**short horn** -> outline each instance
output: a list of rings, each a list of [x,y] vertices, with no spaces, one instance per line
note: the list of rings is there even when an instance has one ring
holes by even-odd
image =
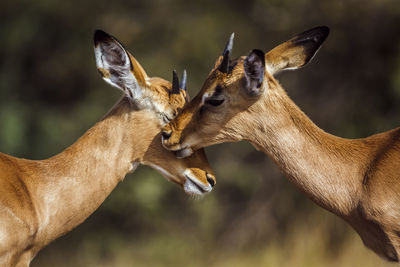
[[[223,58],[220,65],[218,69],[222,72],[224,73],[228,73],[229,69],[229,58],[232,51],[233,46],[233,42],[235,34],[233,32],[225,46],[223,53]]]
[[[180,83],[180,88],[184,90],[188,89],[186,88],[187,78],[187,72],[185,68],[182,75],[182,79]]]
[[[175,69],[174,71],[173,69],[173,76],[172,87],[171,94],[179,94],[180,92],[179,80],[178,76]]]
[[[233,32],[230,36],[230,37],[227,43],[226,44],[225,49],[224,47],[223,56],[228,50],[230,54],[232,51],[234,38],[235,34]]]
[[[185,98],[186,102],[189,102],[190,101],[190,97],[188,92],[187,89],[187,73],[186,68],[183,72],[181,84],[181,88],[184,90],[185,90],[186,95]]]
[[[224,73],[228,73],[229,69],[229,61],[230,51],[228,50],[224,52],[223,57],[223,58],[219,67],[218,66],[218,70]]]

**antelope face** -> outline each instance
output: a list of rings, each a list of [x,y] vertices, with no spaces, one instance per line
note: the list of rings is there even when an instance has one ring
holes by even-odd
[[[178,159],[173,152],[168,151],[163,148],[160,141],[161,133],[161,127],[174,118],[181,111],[188,100],[188,96],[186,92],[186,71],[180,84],[175,70],[173,74],[173,83],[157,77],[150,78],[139,63],[124,47],[118,40],[98,29],[94,36],[96,63],[99,73],[106,82],[123,91],[132,104],[132,112],[144,110],[143,117],[131,123],[141,125],[146,130],[138,136],[132,136],[132,138],[140,138],[140,147],[143,147],[144,155],[139,159],[140,163],[151,166],[169,180],[181,185],[188,194],[201,195],[211,191],[216,181],[203,150],[198,151],[186,159],[182,160]]]
[[[176,152],[179,157],[189,156],[194,150],[217,143],[238,141],[244,139],[251,129],[243,129],[242,125],[244,120],[257,120],[256,114],[250,111],[256,102],[262,97],[266,97],[275,88],[278,83],[273,76],[280,71],[300,68],[310,61],[328,35],[329,29],[323,26],[306,31],[285,42],[266,53],[258,49],[251,51],[249,55],[232,60],[229,58],[233,44],[233,33],[229,40],[221,57],[219,57],[199,93],[183,110],[177,117],[163,128],[162,139],[163,147]]]
[[[158,134],[153,139],[141,161],[141,163],[149,166],[155,169],[163,175],[168,180],[181,185],[186,193],[193,195],[201,195],[210,192],[215,184],[215,177],[211,169],[208,164],[204,149],[200,149],[185,159],[178,159],[174,153],[163,148],[160,141],[160,133],[158,128]]]

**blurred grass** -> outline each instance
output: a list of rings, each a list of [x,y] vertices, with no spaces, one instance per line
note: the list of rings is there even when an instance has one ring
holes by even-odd
[[[391,266],[398,266],[383,261],[363,246],[359,237],[349,228],[345,228],[345,236],[340,250],[332,249],[332,243],[328,241],[331,237],[327,234],[332,226],[341,228],[342,221],[325,212],[316,212],[317,215],[305,215],[292,223],[293,227],[284,239],[276,235],[267,243],[228,252],[220,249],[214,243],[204,242],[202,235],[190,234],[184,234],[178,230],[173,233],[167,232],[159,232],[151,237],[139,240],[133,237],[125,240],[114,237],[112,233],[102,232],[97,233],[85,240],[71,251],[67,250],[49,249],[46,253],[46,258],[40,256],[32,266],[105,266],[184,266],[193,267],[210,266],[214,267],[275,266],[289,267],[294,266],[304,267],[323,266],[363,266],[368,267]],[[68,256],[69,252],[73,257]]]

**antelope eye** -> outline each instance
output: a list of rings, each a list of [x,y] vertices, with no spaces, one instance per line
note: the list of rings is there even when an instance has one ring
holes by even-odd
[[[225,100],[225,98],[222,92],[223,90],[223,88],[222,87],[218,85],[215,90],[214,94],[212,96],[205,100],[205,104],[216,107],[216,106],[220,106]]]
[[[218,106],[222,104],[225,100],[224,98],[216,99],[218,98],[212,98],[207,100],[204,102],[208,105],[214,106]]]

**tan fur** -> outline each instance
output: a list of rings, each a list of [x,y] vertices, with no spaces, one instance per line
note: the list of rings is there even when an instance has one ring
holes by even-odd
[[[101,76],[102,77],[106,78],[110,78],[110,75],[109,71],[103,68],[98,67],[97,69],[99,73]]]
[[[163,145],[172,150],[189,147],[195,149],[218,143],[248,140],[259,150],[263,151],[270,156],[293,183],[316,203],[343,218],[359,233],[365,245],[384,258],[391,261],[399,261],[400,249],[400,128],[361,139],[350,140],[331,135],[318,128],[292,101],[269,71],[275,72],[285,67],[299,67],[305,64],[306,56],[299,56],[302,48],[293,48],[288,42],[266,54],[267,61],[261,97],[251,97],[246,94],[244,79],[243,57],[238,60],[234,69],[228,74],[221,73],[215,68],[210,74],[200,92],[184,109],[177,118],[164,127],[164,131],[171,133],[171,137],[163,141]],[[218,107],[208,107],[202,103],[203,97],[213,94],[217,85],[222,86],[226,101]]]
[[[276,70],[297,68],[302,66],[307,63],[307,58],[304,52],[304,47],[300,46],[293,45],[292,39],[288,41],[283,43],[279,45],[267,53],[265,56],[266,61],[270,63],[268,65],[270,73],[275,73],[278,71]]]
[[[153,103],[158,106],[158,110],[146,109],[140,110],[128,97],[124,97],[104,118],[82,136],[78,141],[58,155],[45,160],[26,160],[0,153],[0,266],[28,266],[37,252],[53,240],[75,228],[97,209],[120,181],[140,163],[156,168],[168,179],[184,187],[187,178],[184,171],[190,171],[193,178],[211,188],[207,179],[215,179],[203,150],[197,152],[187,159],[177,159],[173,153],[162,148],[160,130],[164,123],[158,111],[163,108],[172,110],[175,114],[185,105],[185,93],[182,89],[180,94],[170,95],[171,83],[159,78],[149,78],[146,88]]]
[[[128,55],[130,59],[132,66],[131,70],[133,74],[136,78],[139,84],[139,85],[143,87],[147,85],[146,81],[148,80],[148,77],[145,71],[138,61],[128,52]]]

